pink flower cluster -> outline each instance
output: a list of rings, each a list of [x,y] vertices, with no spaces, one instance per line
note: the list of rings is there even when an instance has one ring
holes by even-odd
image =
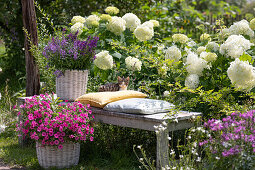
[[[59,103],[58,100],[54,100],[50,95],[46,94],[42,94],[39,96],[34,96],[30,99],[26,99],[24,104],[20,106],[24,110],[23,117],[23,121],[20,121],[17,125],[17,130],[22,131],[24,136],[29,136],[30,138],[41,142],[43,146],[46,145],[54,145],[61,149],[64,142],[77,142],[84,141],[88,140],[93,141],[94,128],[92,127],[90,122],[94,117],[89,109],[89,105],[86,106],[78,102],[70,103]]]
[[[226,157],[245,153],[247,155],[253,155],[255,152],[255,110],[244,113],[239,113],[235,112],[221,120],[211,119],[203,125],[208,128],[209,132],[211,133],[211,137],[207,140],[201,141],[199,146],[205,145],[209,146],[213,153],[221,154],[222,157]]]

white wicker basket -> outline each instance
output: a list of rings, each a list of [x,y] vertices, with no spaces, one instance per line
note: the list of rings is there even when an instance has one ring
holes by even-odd
[[[63,144],[63,148],[61,149],[59,149],[55,146],[40,146],[42,145],[38,142],[36,142],[36,149],[38,161],[41,167],[46,168],[52,167],[63,168],[67,168],[78,164],[79,160],[80,152],[80,144],[78,143],[67,143]]]
[[[59,96],[61,100],[66,100],[73,101],[85,93],[86,93],[87,88],[88,74],[88,70],[81,71],[75,70],[66,70],[63,76],[56,78],[56,91],[58,98]]]

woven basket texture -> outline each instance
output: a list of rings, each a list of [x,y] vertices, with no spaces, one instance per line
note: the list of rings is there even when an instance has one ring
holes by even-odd
[[[38,161],[41,167],[45,168],[46,169],[51,167],[64,168],[68,168],[74,165],[77,165],[79,161],[80,151],[80,144],[78,143],[67,143],[63,144],[63,148],[62,149],[58,149],[57,146],[40,146],[42,145],[38,142],[36,142],[36,149]]]
[[[81,71],[79,70],[66,70],[63,76],[56,78],[56,92],[58,97],[62,100],[66,100],[73,101],[79,97],[80,96],[85,94],[87,89],[88,73],[89,73],[88,70]]]

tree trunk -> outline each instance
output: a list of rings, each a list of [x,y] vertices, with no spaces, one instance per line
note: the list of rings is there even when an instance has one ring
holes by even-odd
[[[32,44],[37,45],[38,45],[37,29],[36,16],[34,2],[34,0],[21,0],[22,6],[23,23],[24,27],[27,30],[28,36],[25,32],[25,40],[24,47],[25,45],[26,71],[26,96],[31,96],[37,94],[39,94],[40,86],[40,80],[39,71],[35,61],[35,59],[29,50],[31,46],[29,40],[30,39]]]

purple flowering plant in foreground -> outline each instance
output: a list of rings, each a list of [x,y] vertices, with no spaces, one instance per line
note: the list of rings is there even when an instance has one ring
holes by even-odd
[[[52,37],[52,38],[44,48],[42,53],[43,55],[47,60],[50,67],[54,66],[56,70],[57,70],[55,74],[60,75],[60,71],[63,72],[66,70],[82,70],[89,69],[94,59],[95,55],[95,49],[97,46],[98,37],[92,37],[88,36],[86,40],[82,40],[78,39],[78,32],[74,34],[71,33],[67,35],[64,34],[60,37]]]
[[[23,121],[18,122],[17,126],[17,130],[22,132],[25,138],[27,136],[30,138],[41,143],[43,147],[46,145],[57,146],[60,150],[64,146],[61,144],[68,142],[82,142],[88,140],[93,141],[94,128],[92,127],[90,122],[94,117],[89,109],[89,105],[86,106],[78,102],[71,103],[65,104],[60,104],[57,99],[52,98],[51,95],[45,94],[41,94],[38,96],[34,96],[30,99],[26,99],[24,104],[20,106],[23,110]]]
[[[235,168],[248,169],[255,167],[255,109],[244,113],[235,112],[228,116],[222,119],[223,120],[212,119],[203,124],[207,128],[209,133],[211,134],[209,138],[200,142],[199,145],[204,146],[207,151],[207,155],[210,155],[212,160],[213,158],[216,165],[217,162],[220,166]]]

